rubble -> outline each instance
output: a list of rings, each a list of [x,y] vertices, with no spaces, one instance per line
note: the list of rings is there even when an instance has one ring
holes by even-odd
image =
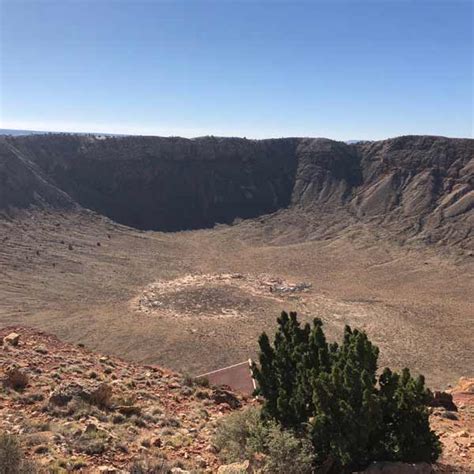
[[[221,274],[192,274],[172,280],[161,280],[147,286],[140,296],[132,300],[132,306],[141,313],[173,316],[178,313],[180,318],[194,315],[193,309],[180,307],[179,312],[173,310],[173,306],[176,302],[178,294],[188,291],[199,291],[204,292],[212,289],[227,288],[239,290],[257,297],[275,299],[280,301],[306,293],[311,289],[311,284],[307,282],[290,282],[283,279],[265,274],[254,275],[237,273],[225,273]],[[220,315],[224,317],[239,315],[238,307],[220,308]],[[200,317],[205,316],[205,312],[201,307],[199,313]],[[172,295],[173,301],[168,301]]]

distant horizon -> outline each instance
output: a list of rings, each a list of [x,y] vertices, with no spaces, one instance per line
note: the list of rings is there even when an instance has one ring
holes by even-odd
[[[1,0],[0,5],[0,127],[9,129],[129,135],[193,137],[207,135],[258,138],[289,136],[319,136],[339,140],[377,140],[410,134],[473,137],[473,2],[468,0],[375,1],[371,0],[259,1],[165,1],[129,0],[96,2],[89,0],[66,2],[61,0],[31,1]]]
[[[99,131],[84,131],[38,130],[4,128],[0,126],[0,136],[10,135],[10,131],[12,136],[43,135],[51,134],[82,135],[104,136],[113,137],[144,137],[167,138],[171,138],[196,139],[208,137],[225,138],[233,138],[253,140],[261,140],[284,139],[292,138],[301,139],[307,138],[312,139],[325,139],[347,143],[347,144],[361,142],[372,142],[388,140],[408,136],[427,136],[454,139],[473,139],[472,137],[458,136],[452,136],[428,134],[420,134],[410,133],[402,135],[390,136],[378,139],[337,139],[322,135],[306,136],[289,135],[261,137],[257,138],[237,135],[220,135],[209,133],[197,136],[169,135],[150,134],[128,133],[115,133]]]

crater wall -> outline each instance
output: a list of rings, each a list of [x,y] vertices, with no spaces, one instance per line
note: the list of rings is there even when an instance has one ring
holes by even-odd
[[[398,234],[419,235],[425,242],[472,243],[474,223],[474,140],[426,136],[406,136],[382,141],[351,144],[325,139],[291,138],[260,140],[208,137],[194,139],[150,137],[109,137],[52,134],[0,138],[0,209],[81,206],[95,211],[123,224],[141,229],[173,231],[211,227],[217,223],[230,223],[236,218],[251,218],[289,207],[302,208],[317,220],[319,213],[347,213],[357,220],[379,222],[390,227]]]

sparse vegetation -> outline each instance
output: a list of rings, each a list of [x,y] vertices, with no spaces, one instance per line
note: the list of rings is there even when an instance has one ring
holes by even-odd
[[[133,461],[129,467],[130,474],[167,474],[171,472],[172,465],[164,458],[157,457],[155,458],[141,458]]]
[[[260,411],[255,408],[249,408],[244,410],[230,414],[219,423],[216,432],[214,443],[218,449],[222,459],[227,462],[235,462],[249,457],[255,452],[262,448],[263,445],[260,434],[263,429],[263,423],[260,416]]]
[[[86,429],[74,442],[74,447],[76,450],[85,454],[92,455],[102,454],[108,447],[108,438],[107,434],[102,431],[97,429],[93,429],[89,430]]]
[[[20,466],[23,459],[23,454],[17,439],[10,435],[6,434],[0,434],[0,474],[16,474]]]
[[[269,430],[265,445],[267,456],[265,465],[265,469],[268,473],[283,474],[308,474],[313,472],[313,466],[314,456],[310,440],[305,436],[296,437],[291,431],[285,430],[276,424],[273,424]]]
[[[300,327],[295,313],[283,313],[278,320],[278,329],[272,346],[265,332],[259,339],[260,351],[260,366],[254,365],[253,370],[259,385],[259,393],[265,400],[262,413],[263,418],[276,421],[284,428],[300,435],[309,423],[316,465],[332,463],[342,469],[360,469],[375,461],[434,462],[441,453],[439,439],[430,428],[426,404],[429,398],[429,391],[425,388],[423,376],[413,379],[406,368],[399,375],[386,368],[377,379],[378,348],[371,343],[365,333],[346,326],[342,344],[328,344],[319,319],[315,319],[312,326]]]
[[[27,393],[21,394],[18,401],[22,404],[25,405],[32,405],[38,402],[40,402],[44,400],[44,395],[40,392],[30,392],[32,393]]]
[[[302,474],[312,472],[313,455],[309,439],[303,436],[297,437],[290,431],[283,429],[275,421],[263,420],[259,408],[248,408],[241,411],[233,413],[222,420],[217,427],[214,443],[222,460],[226,462],[234,462],[245,459],[250,459],[259,454],[263,455],[262,463],[264,472],[279,474]]]
[[[17,438],[11,435],[4,433],[0,433],[0,474],[34,474],[38,470],[33,462],[26,459],[25,458],[19,442]]]

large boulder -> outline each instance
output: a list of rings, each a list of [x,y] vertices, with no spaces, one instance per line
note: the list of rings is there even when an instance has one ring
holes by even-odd
[[[227,404],[233,409],[240,408],[241,403],[237,397],[231,392],[222,388],[218,388],[213,390],[211,397],[213,401],[217,404]]]
[[[13,332],[5,336],[3,340],[5,345],[18,346],[20,338],[20,334]]]

